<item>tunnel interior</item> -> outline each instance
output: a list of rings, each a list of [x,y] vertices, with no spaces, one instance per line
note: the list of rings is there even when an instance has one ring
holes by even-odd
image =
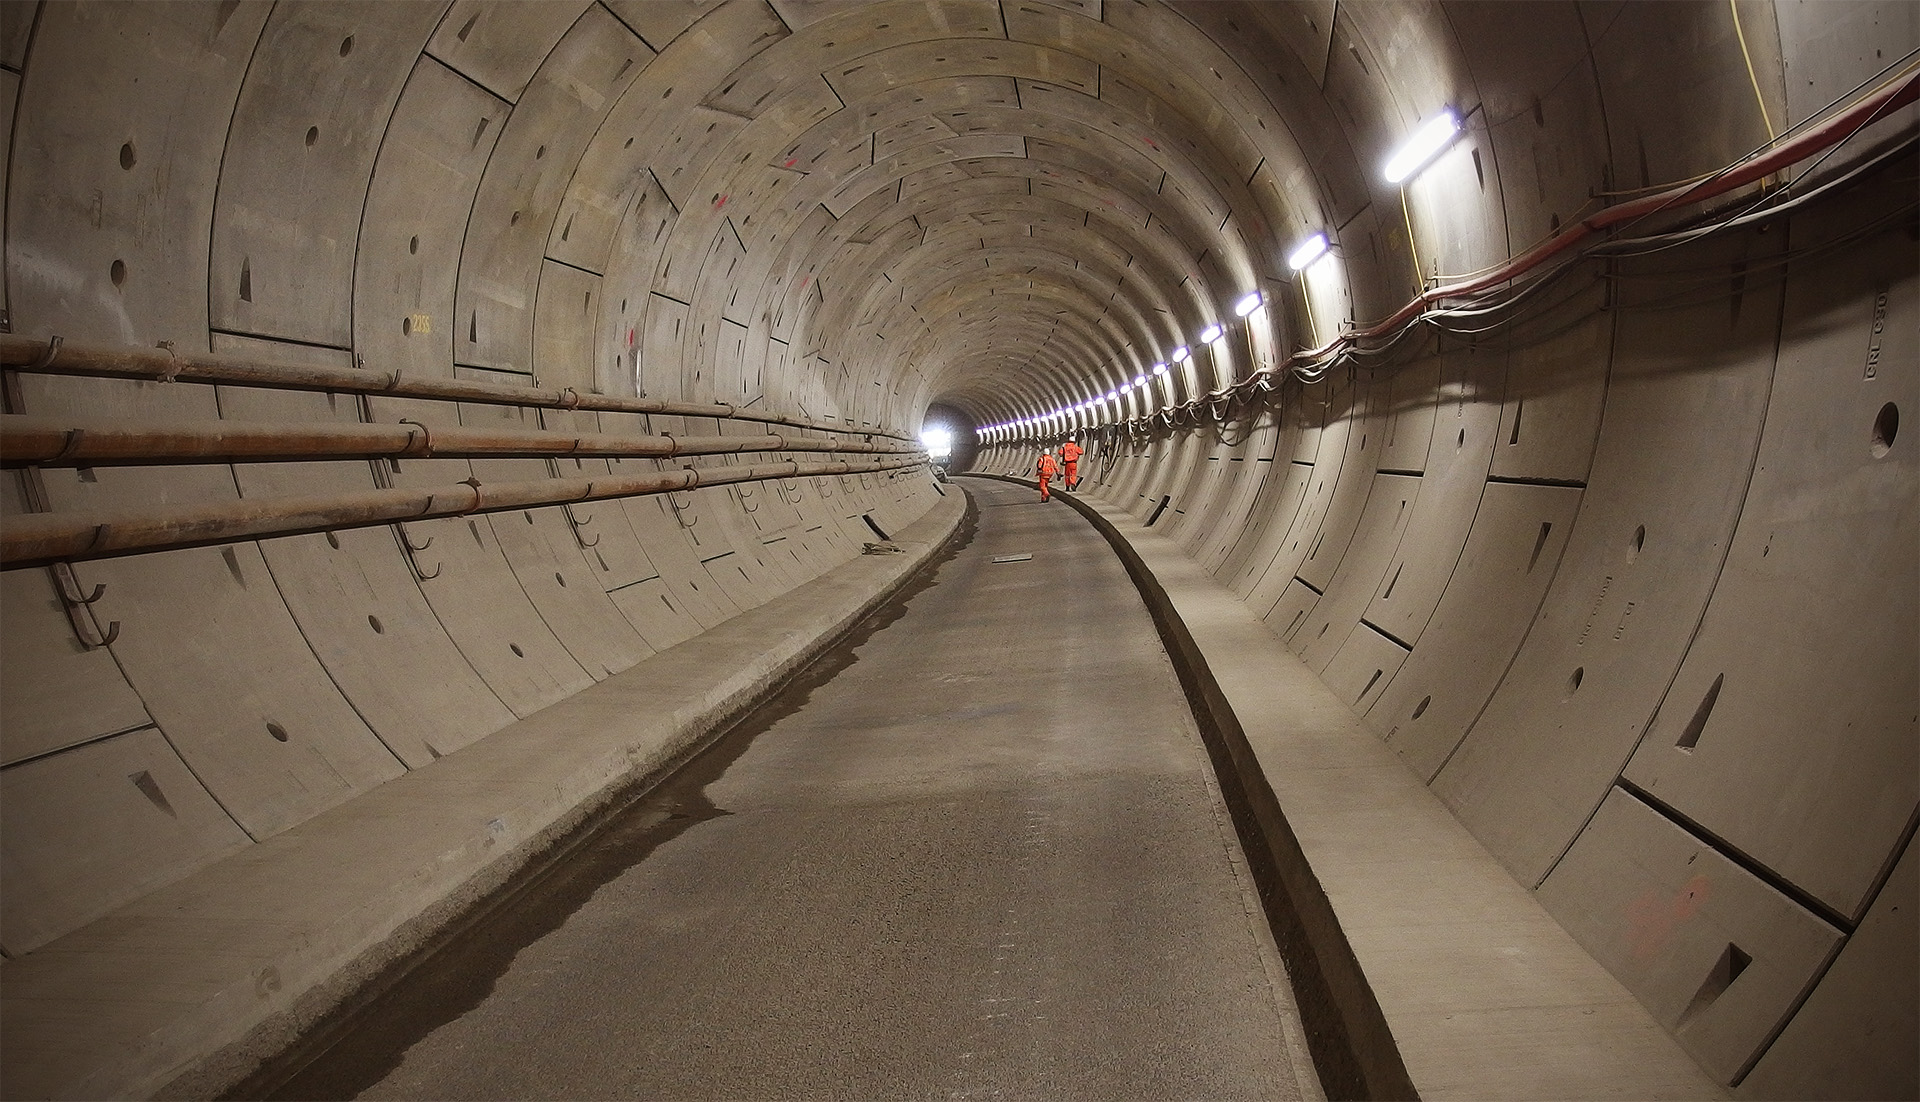
[[[1301,661],[1720,1086],[1743,1097],[1915,1097],[1920,725],[1920,467],[1910,423],[1920,405],[1914,84],[1920,7],[1900,0],[1635,2],[999,0],[286,0],[0,4],[7,460],[0,686],[0,972],[9,1014],[80,1014],[26,994],[32,971],[159,897],[246,862],[269,842],[401,785],[625,672],[728,640],[726,625],[847,572],[949,501],[916,449],[925,426],[954,431],[953,469],[1031,479],[1037,454],[1071,437],[1086,447],[1079,493],[1169,539]],[[161,1088],[188,1057],[107,1074],[56,1053],[6,1091]],[[1391,183],[1382,166],[1445,113],[1443,144]],[[278,463],[235,452],[248,428],[276,439]]]

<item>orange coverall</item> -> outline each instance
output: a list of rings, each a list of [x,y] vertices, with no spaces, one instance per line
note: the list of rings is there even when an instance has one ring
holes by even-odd
[[[1058,470],[1055,459],[1050,452],[1043,452],[1038,461],[1037,469],[1040,498],[1043,502],[1049,500],[1049,482],[1056,474]]]
[[[1075,489],[1078,483],[1077,464],[1084,451],[1075,441],[1069,440],[1062,447],[1061,453],[1064,464],[1063,481],[1066,489],[1071,490]]]

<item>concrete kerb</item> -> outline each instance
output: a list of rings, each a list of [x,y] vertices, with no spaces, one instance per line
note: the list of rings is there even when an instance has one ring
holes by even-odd
[[[1329,1098],[1370,1099],[1414,1099],[1419,1097],[1381,1009],[1329,901],[1294,834],[1229,702],[1214,678],[1207,659],[1156,576],[1127,539],[1094,506],[1069,492],[1054,495],[1079,511],[1115,550],[1146,604],[1193,709],[1278,946],[1289,972],[1318,1075]],[[1034,482],[1012,476],[971,474],[1031,487]]]
[[[525,869],[545,860],[584,824],[688,758],[819,655],[913,578],[957,533],[970,503],[950,494],[891,541],[906,553],[863,556],[461,750],[174,883],[0,968],[0,1025],[7,1047],[0,1097],[203,1097],[226,1090],[465,915]]]

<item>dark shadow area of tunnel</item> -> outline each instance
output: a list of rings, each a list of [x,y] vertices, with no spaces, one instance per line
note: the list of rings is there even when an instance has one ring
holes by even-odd
[[[1116,551],[1148,608],[1194,715],[1275,941],[1286,965],[1317,1074],[1329,1100],[1399,1100],[1419,1097],[1381,1010],[1328,901],[1250,748],[1243,729],[1172,602],[1131,545],[1091,506],[1061,494]],[[1005,475],[971,474],[1028,487],[1033,483]]]
[[[819,655],[734,720],[660,768],[625,787],[579,825],[528,861],[524,870],[462,912],[420,946],[384,967],[287,1047],[217,1097],[224,1099],[349,1099],[374,1086],[399,1066],[408,1048],[481,1004],[523,949],[563,926],[598,890],[695,825],[731,813],[714,805],[705,793],[771,726],[800,710],[817,690],[856,662],[858,647],[902,617],[915,596],[936,584],[939,570],[972,542],[977,530],[977,508],[970,493],[962,519],[944,545],[872,610],[827,645]]]

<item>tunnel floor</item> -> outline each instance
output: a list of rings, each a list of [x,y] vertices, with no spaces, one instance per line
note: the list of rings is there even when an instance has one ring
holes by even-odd
[[[1139,597],[1108,547],[1071,508],[1012,485],[967,479],[977,512],[971,537],[827,657],[670,780],[630,806],[512,901],[491,911],[326,1038],[325,1051],[274,1091],[284,1098],[794,1097],[1320,1098],[1287,983],[1178,683]]]

